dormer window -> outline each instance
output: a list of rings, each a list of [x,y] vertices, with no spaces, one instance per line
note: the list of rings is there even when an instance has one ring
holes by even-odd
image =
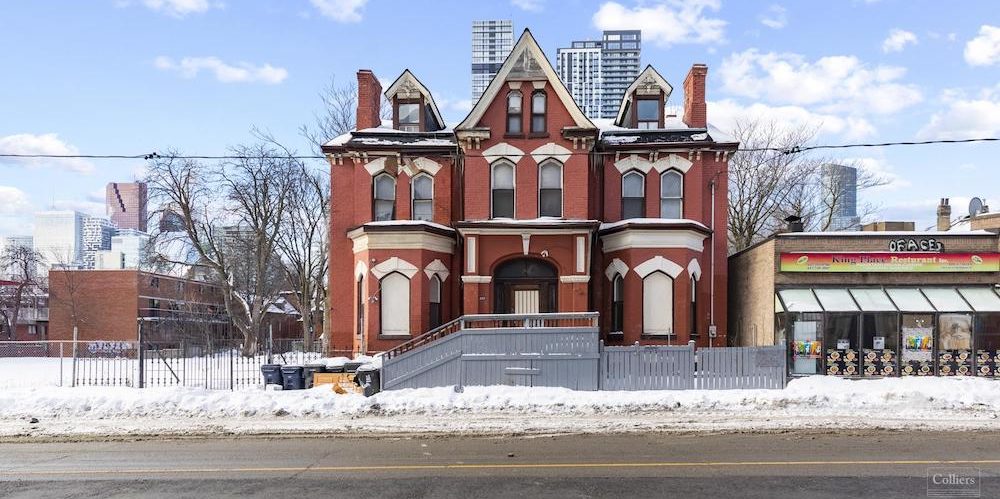
[[[659,99],[636,99],[637,129],[654,129],[659,127],[661,108]]]
[[[415,132],[420,131],[420,104],[415,102],[413,103],[398,103],[398,129],[402,131],[411,131]]]
[[[507,134],[518,134],[522,133],[522,94],[518,91],[512,91],[508,94],[507,101]]]

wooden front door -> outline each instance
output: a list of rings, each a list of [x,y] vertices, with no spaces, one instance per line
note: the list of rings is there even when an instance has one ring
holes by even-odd
[[[494,313],[507,314],[531,314],[555,312],[557,307],[556,294],[558,282],[558,278],[554,268],[546,262],[534,259],[518,259],[506,263],[497,268],[494,278]]]

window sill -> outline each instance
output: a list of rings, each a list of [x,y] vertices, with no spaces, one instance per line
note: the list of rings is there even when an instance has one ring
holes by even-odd
[[[388,335],[383,334],[379,334],[377,339],[384,340],[402,340],[406,339],[407,340],[412,338],[412,335],[408,334]]]
[[[674,334],[647,334],[643,333],[640,337],[640,339],[661,340],[676,340],[678,335]]]
[[[549,135],[550,136],[548,132],[538,132],[536,133],[532,133],[528,135],[528,138],[533,138],[531,139],[540,138],[549,138]]]
[[[524,139],[526,135],[522,134],[519,134],[505,133],[503,138],[510,139]]]

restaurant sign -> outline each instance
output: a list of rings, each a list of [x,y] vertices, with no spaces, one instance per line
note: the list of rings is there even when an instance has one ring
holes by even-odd
[[[843,272],[847,273],[868,272],[1000,272],[1000,253],[968,253],[882,252],[858,253],[793,252],[780,254],[780,272]]]

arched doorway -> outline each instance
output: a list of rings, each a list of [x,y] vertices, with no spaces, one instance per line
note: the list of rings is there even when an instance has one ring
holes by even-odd
[[[553,265],[542,260],[530,258],[520,258],[505,262],[497,267],[493,275],[494,289],[494,313],[528,314],[554,312],[557,306],[558,272]]]

